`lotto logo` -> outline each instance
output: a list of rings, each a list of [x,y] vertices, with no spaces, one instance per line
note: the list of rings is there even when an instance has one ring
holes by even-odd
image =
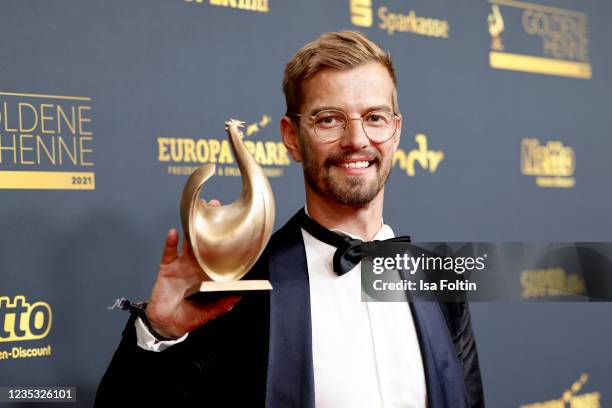
[[[52,322],[52,314],[50,306],[46,303],[41,301],[30,304],[26,302],[25,296],[19,295],[14,297],[13,301],[8,297],[4,296],[0,296],[0,342],[32,340],[40,339],[46,337],[50,330]]]

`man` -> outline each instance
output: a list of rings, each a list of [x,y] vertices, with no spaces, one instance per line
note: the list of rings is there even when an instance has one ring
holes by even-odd
[[[307,206],[276,233],[247,279],[270,279],[274,288],[271,292],[224,298],[213,304],[203,305],[182,299],[185,289],[200,280],[202,273],[188,245],[179,254],[177,230],[171,230],[167,237],[157,279],[145,313],[134,313],[123,333],[123,339],[99,387],[96,401],[99,406],[125,404],[126,399],[136,399],[141,404],[167,402],[177,406],[360,407],[475,407],[484,405],[477,355],[467,304],[407,303],[361,303],[359,265],[343,264],[343,254],[329,243],[392,238],[394,233],[382,221],[384,188],[400,138],[402,122],[397,101],[395,74],[389,55],[360,33],[345,31],[327,34],[301,48],[286,66],[283,87],[288,109],[280,124],[283,141],[293,159],[303,164]]]

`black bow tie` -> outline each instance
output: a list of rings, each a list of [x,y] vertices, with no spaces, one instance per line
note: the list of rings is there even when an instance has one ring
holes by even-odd
[[[307,215],[303,208],[300,212],[300,219],[301,227],[303,228],[314,237],[319,240],[337,248],[333,257],[333,268],[337,275],[341,276],[351,270],[361,261],[362,247],[363,241],[333,232],[324,227]],[[410,236],[401,236],[381,241],[384,242],[411,242]],[[379,242],[378,239],[372,242]]]

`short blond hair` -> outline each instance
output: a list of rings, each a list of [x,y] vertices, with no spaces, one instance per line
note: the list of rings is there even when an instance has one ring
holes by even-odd
[[[301,48],[291,59],[285,67],[283,82],[283,91],[286,99],[287,115],[292,116],[292,114],[299,113],[302,101],[302,83],[306,80],[325,68],[344,70],[358,67],[368,63],[375,62],[382,64],[387,70],[393,82],[394,88],[392,98],[394,111],[399,114],[399,108],[397,100],[397,83],[395,73],[390,54],[358,31],[344,30],[335,32],[326,33]]]

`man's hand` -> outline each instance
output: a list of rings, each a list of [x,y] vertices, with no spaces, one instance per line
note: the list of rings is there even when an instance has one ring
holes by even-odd
[[[205,276],[197,261],[187,240],[183,239],[182,249],[180,255],[177,248],[179,239],[178,232],[174,227],[167,234],[158,274],[146,311],[146,315],[155,331],[162,336],[172,338],[178,338],[222,314],[230,311],[242,297],[236,296],[229,296],[209,304],[202,304],[184,299],[186,289],[204,280]],[[220,206],[219,200],[211,200],[210,205]]]

